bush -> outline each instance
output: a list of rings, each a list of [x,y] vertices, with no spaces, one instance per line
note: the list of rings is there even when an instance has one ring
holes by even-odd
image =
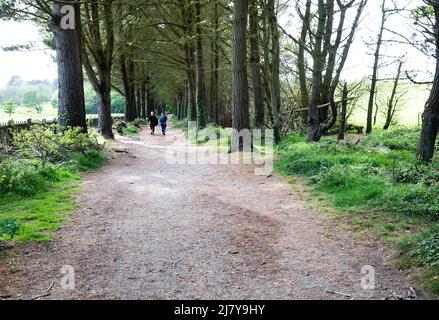
[[[68,177],[73,176],[66,170],[61,168],[57,168],[51,164],[43,165],[41,162],[33,160],[10,160],[0,163],[0,195],[10,194],[14,194],[22,196],[32,196],[42,190],[46,189],[50,182],[56,182]]]
[[[16,234],[17,234],[20,229],[22,225],[14,218],[10,218],[12,219],[0,220],[0,240],[7,238],[11,239],[12,240]]]
[[[128,123],[126,127],[122,130],[124,135],[131,136],[135,136],[139,134],[139,128],[132,123]]]
[[[418,240],[419,246],[418,251],[417,249],[416,253],[418,259],[418,262],[425,266],[434,267],[439,268],[439,230],[432,230],[420,236]]]
[[[48,162],[55,163],[64,161],[76,153],[80,152],[84,152],[91,149],[100,149],[95,137],[90,136],[89,134],[83,133],[81,128],[70,128],[66,129],[58,125],[52,125],[48,126],[40,125],[34,125],[28,130],[24,130],[15,134],[13,138],[13,143],[19,150],[18,154],[22,157],[31,159],[36,158],[40,160],[44,166]]]

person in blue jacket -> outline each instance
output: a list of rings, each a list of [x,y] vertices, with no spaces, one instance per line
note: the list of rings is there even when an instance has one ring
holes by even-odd
[[[162,113],[159,121],[161,126],[163,135],[166,135],[167,124],[168,118],[165,113]]]

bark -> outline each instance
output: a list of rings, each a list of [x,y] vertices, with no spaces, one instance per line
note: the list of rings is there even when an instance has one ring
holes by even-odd
[[[197,117],[197,124],[199,129],[204,129],[206,126],[206,110],[207,106],[206,91],[204,71],[203,52],[203,40],[201,24],[201,5],[199,0],[195,0],[195,20],[196,42],[196,95]]]
[[[265,124],[265,118],[264,101],[262,81],[260,62],[259,32],[258,17],[258,0],[252,0],[249,9],[249,15],[250,25],[249,29],[250,45],[250,61],[252,77],[253,91],[253,96],[255,111],[255,118],[254,122],[256,128],[263,128]]]
[[[306,6],[305,13],[302,20],[302,27],[299,46],[298,51],[298,72],[300,88],[301,100],[302,108],[308,108],[310,102],[309,99],[309,94],[307,86],[306,66],[305,57],[305,46],[307,38],[308,31],[310,28],[311,4],[313,2],[310,0],[306,0]]]
[[[268,0],[268,17],[270,29],[271,37],[271,51],[272,55],[271,64],[271,99],[272,103],[271,103],[273,115],[274,143],[279,144],[281,140],[281,129],[280,110],[281,106],[280,85],[280,48],[279,31],[275,6],[275,0]]]
[[[391,125],[394,118],[394,116],[396,112],[398,103],[397,90],[399,84],[401,73],[402,66],[403,62],[399,62],[397,72],[392,90],[391,95],[388,102],[386,115],[386,119],[385,124],[383,128],[385,130],[389,129],[390,125]]]
[[[376,47],[374,55],[374,62],[369,97],[367,116],[367,124],[366,133],[368,134],[372,133],[373,129],[373,118],[374,104],[376,95],[376,91],[378,75],[379,64],[381,47],[382,45],[382,41],[385,28],[386,17],[386,11],[385,6],[386,0],[383,0],[381,10],[381,20],[380,29],[377,40]]]
[[[196,89],[196,79],[194,57],[194,45],[191,39],[193,36],[193,24],[194,22],[192,6],[186,3],[181,8],[184,25],[184,31],[185,35],[188,39],[184,45],[185,64],[186,70],[186,75],[188,84],[187,88],[188,92],[187,93],[188,101],[187,116],[189,121],[197,121]]]
[[[114,139],[112,128],[111,103],[111,74],[113,62],[114,42],[114,20],[112,7],[113,5],[113,0],[106,0],[99,3],[95,2],[86,2],[85,19],[86,17],[87,34],[89,34],[88,40],[83,51],[88,53],[84,55],[84,64],[89,79],[98,97],[98,131],[106,138]],[[101,33],[101,21],[102,27],[105,32],[105,41],[103,41]],[[102,8],[102,16],[101,14],[100,5]],[[96,71],[93,69],[95,65]]]
[[[248,16],[248,0],[234,0],[234,6],[233,29],[232,69],[233,81],[232,80],[233,94],[232,117],[232,127],[236,132],[240,132],[245,129],[250,129],[249,110],[249,98],[247,72],[247,43],[246,39]],[[238,151],[241,146],[241,140],[234,135],[232,145],[232,151]]]
[[[422,128],[419,148],[418,153],[419,158],[427,162],[431,161],[433,159],[439,127],[439,0],[434,0],[432,3],[435,13],[434,33],[436,45],[436,67],[433,85],[428,101],[427,101],[423,115]]]
[[[119,61],[120,61],[121,75],[124,89],[125,103],[126,107],[125,108],[125,121],[130,122],[131,122],[136,119],[135,118],[135,109],[132,92],[131,77],[128,72],[127,64],[127,60],[125,54],[121,54]]]
[[[320,121],[318,109],[318,106],[320,102],[321,86],[321,82],[323,70],[323,62],[321,58],[322,52],[322,44],[324,33],[326,18],[325,5],[324,0],[318,0],[318,22],[316,34],[315,36],[313,72],[311,101],[310,101],[308,117],[308,141],[312,142],[320,140]]]
[[[54,35],[58,68],[59,96],[58,120],[60,125],[72,127],[81,127],[85,133],[87,131],[86,118],[84,95],[84,83],[82,64],[82,28],[80,18],[80,2],[73,1],[73,5],[75,9],[75,30],[64,30],[60,25],[62,15],[60,11],[64,3],[54,2],[52,9],[53,16],[49,23],[51,29]]]
[[[340,116],[340,122],[338,138],[340,140],[344,140],[347,126],[347,112],[348,96],[348,92],[347,83],[344,84],[341,106],[342,105]]]

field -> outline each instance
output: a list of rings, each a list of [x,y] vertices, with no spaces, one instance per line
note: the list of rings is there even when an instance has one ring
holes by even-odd
[[[418,126],[424,107],[429,95],[430,86],[426,85],[405,84],[401,84],[397,92],[407,92],[400,101],[399,111],[396,113],[395,118],[397,124],[405,126]],[[368,101],[369,97],[367,93],[359,99],[358,106],[350,119],[350,123],[358,125],[366,125]],[[385,103],[390,95],[392,88],[392,83],[387,83],[381,85],[378,89],[378,101]],[[380,112],[378,116],[377,126],[381,128],[384,124],[384,116]]]
[[[57,117],[57,109],[53,107],[49,104],[44,105],[42,113],[38,114],[35,110],[31,108],[21,107],[17,107],[16,112],[10,118],[8,114],[6,114],[1,107],[0,110],[0,123],[7,122],[12,119],[16,121],[24,121],[28,119],[36,120],[40,120],[44,119],[51,120]]]

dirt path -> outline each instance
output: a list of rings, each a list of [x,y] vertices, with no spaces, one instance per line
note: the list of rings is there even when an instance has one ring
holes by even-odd
[[[254,167],[241,165],[230,166],[204,165],[168,165],[163,156],[165,148],[171,146],[172,138],[182,137],[180,132],[174,132],[166,139],[143,132],[139,138],[124,138],[118,142],[117,149],[127,151],[110,160],[109,165],[97,173],[86,175],[83,184],[84,191],[77,197],[82,206],[53,243],[29,246],[0,269],[0,296],[28,299],[50,292],[46,299],[350,299],[382,299],[397,295],[406,296],[410,286],[404,275],[392,269],[380,246],[373,241],[356,241],[349,232],[330,230],[333,235],[332,240],[325,237],[329,231],[324,222],[325,215],[306,208],[307,204],[294,194],[283,178],[276,176],[268,178],[254,175]],[[376,290],[361,289],[361,267],[372,264],[376,270]],[[75,290],[67,291],[61,288],[61,267],[71,265],[75,271]],[[14,274],[7,272],[12,265],[24,271]],[[424,296],[418,292],[419,299]]]

